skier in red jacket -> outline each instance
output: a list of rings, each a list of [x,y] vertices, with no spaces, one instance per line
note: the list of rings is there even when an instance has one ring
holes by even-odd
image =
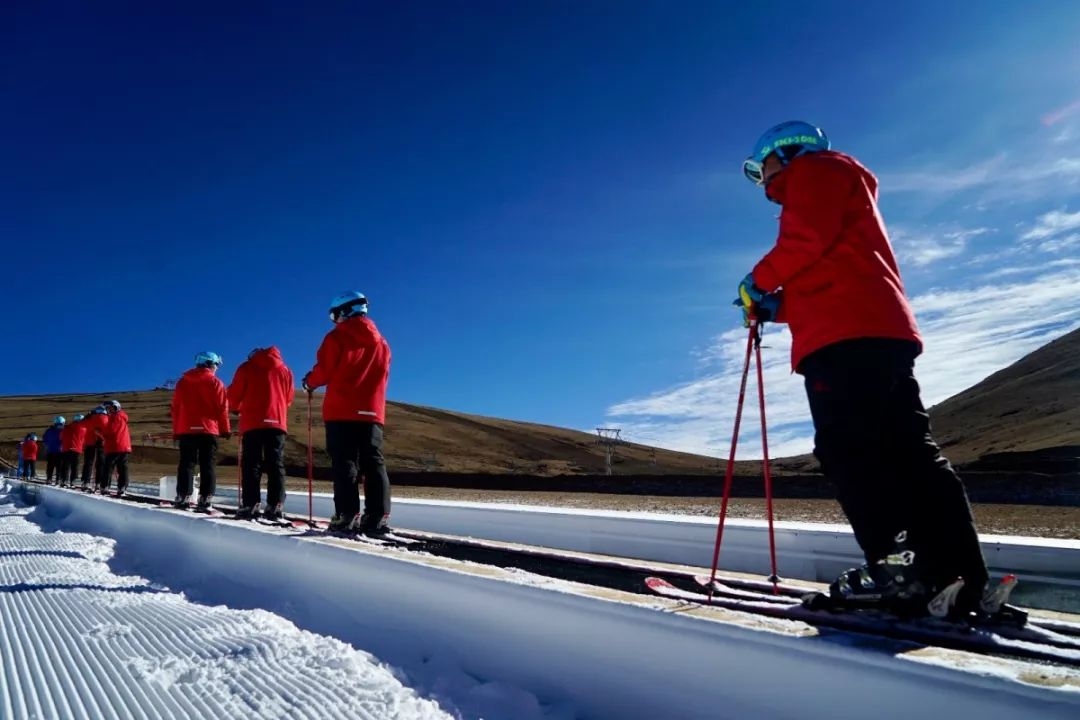
[[[335,298],[330,304],[330,319],[336,325],[325,337],[317,353],[317,365],[302,379],[303,389],[310,393],[320,386],[327,386],[322,412],[325,427],[327,451],[331,457],[334,477],[335,514],[331,521],[331,528],[378,535],[387,532],[391,505],[390,486],[382,452],[386,389],[388,381],[391,356],[390,347],[369,317],[366,297],[360,292],[347,292]],[[359,474],[364,478],[364,510],[361,514],[357,483]]]
[[[985,589],[988,575],[964,486],[933,440],[914,374],[914,361],[923,346],[878,207],[876,178],[852,157],[832,150],[823,131],[805,122],[789,122],[773,127],[762,136],[744,165],[744,175],[763,188],[768,199],[782,206],[777,243],[739,285],[740,304],[763,320],[787,321],[792,337],[792,368],[803,376],[815,429],[815,454],[827,478],[835,484],[838,500],[865,555],[866,565],[845,572],[829,587],[833,598],[859,605],[902,605],[924,609],[926,602],[946,590],[941,599],[955,602],[956,611],[994,611],[1004,599]],[[960,576],[965,582],[957,597],[947,589]]]
[[[71,423],[66,424],[61,436],[61,446],[62,456],[60,478],[61,486],[75,487],[79,469],[79,460],[84,448],[84,440],[86,431],[83,414],[76,414]]]
[[[35,479],[36,469],[36,463],[39,448],[36,434],[32,433],[27,435],[21,443],[22,461],[22,478],[31,480]]]
[[[104,451],[102,437],[103,430],[109,421],[104,407],[99,405],[91,410],[83,422],[84,429],[83,448],[83,465],[81,489],[85,491],[91,491],[91,478],[96,475],[96,484],[101,483],[105,477],[104,468]]]
[[[295,388],[293,374],[283,361],[279,350],[275,347],[254,349],[249,355],[248,359],[239,366],[228,389],[228,401],[232,410],[239,413],[242,453],[242,492],[237,517],[257,517],[260,500],[260,480],[263,470],[267,475],[267,499],[264,518],[280,521],[285,497],[285,477],[284,452],[287,433],[287,411],[294,398]]]
[[[128,417],[117,400],[109,400],[104,405],[109,420],[103,431],[105,459],[105,476],[99,480],[99,490],[104,494],[110,486],[113,470],[117,471],[117,497],[123,496],[128,488],[129,480],[128,459],[132,449]]]
[[[171,404],[171,413],[174,437],[178,442],[180,454],[177,473],[177,495],[173,504],[180,509],[190,507],[190,497],[193,491],[194,469],[197,462],[200,469],[200,489],[196,510],[209,512],[216,488],[216,456],[219,438],[226,439],[231,436],[226,389],[222,381],[214,375],[222,363],[221,357],[214,352],[200,352],[195,359],[195,367],[185,372],[176,384]]]

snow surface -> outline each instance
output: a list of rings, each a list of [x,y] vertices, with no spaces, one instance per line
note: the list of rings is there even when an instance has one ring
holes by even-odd
[[[9,505],[1,519],[21,522],[17,534],[0,525],[0,538],[16,537],[15,553],[0,545],[0,565],[25,560],[22,570],[4,576],[3,608],[4,698],[52,695],[92,709],[81,715],[42,706],[35,717],[271,717],[280,702],[304,705],[284,711],[290,717],[334,717],[337,681],[347,676],[347,691],[370,687],[386,705],[356,717],[446,717],[423,699],[434,700],[452,717],[498,720],[644,718],[816,718],[865,720],[868,706],[876,717],[1077,718],[1080,714],[1080,673],[939,650],[918,651],[896,643],[841,633],[818,633],[791,621],[768,622],[734,613],[710,620],[666,600],[617,597],[525,573],[367,547],[348,541],[292,536],[266,528],[125,503],[52,488],[34,488],[42,503],[31,512]],[[44,607],[51,594],[71,608],[72,619],[55,615],[9,618],[10,595],[25,594]],[[176,614],[164,633],[151,615],[125,609],[159,601]],[[31,557],[81,562],[85,571],[36,566]],[[181,685],[175,696],[189,702],[180,711],[158,701]],[[280,644],[287,658],[279,667],[270,662]],[[100,598],[108,612],[83,599],[83,594]],[[230,663],[218,674],[215,663]]]
[[[113,557],[114,541],[81,533],[47,533],[26,518],[29,510],[13,504],[6,486],[0,493],[0,718],[163,718],[447,718],[452,716],[402,683],[392,670],[370,655],[335,639],[300,630],[292,623],[267,611],[201,606],[135,575],[115,575],[105,563]]]

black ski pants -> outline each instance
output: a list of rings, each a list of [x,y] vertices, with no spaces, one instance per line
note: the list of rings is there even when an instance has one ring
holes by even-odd
[[[373,518],[388,518],[391,510],[390,485],[382,453],[383,437],[383,426],[377,423],[348,421],[325,421],[327,451],[331,458],[334,478],[334,494],[335,512],[348,518],[355,516],[360,510],[358,480],[363,476],[364,504],[364,513]]]
[[[54,480],[54,475],[57,483],[61,482],[61,473],[60,473],[62,458],[62,452],[48,452],[46,456],[46,481],[51,484]]]
[[[242,473],[242,506],[257,506],[261,498],[260,486],[261,476],[264,471],[267,476],[267,508],[274,508],[285,500],[285,473],[284,456],[286,433],[281,430],[268,428],[245,431],[241,439],[242,451],[241,469]]]
[[[177,472],[177,494],[181,497],[189,497],[193,491],[195,465],[198,464],[200,475],[200,497],[213,496],[216,491],[216,457],[218,445],[216,436],[207,434],[183,434],[177,436],[180,457]]]
[[[932,438],[929,417],[921,401],[913,366],[919,349],[915,343],[894,339],[869,338],[839,342],[812,353],[800,363],[815,428],[815,453],[827,478],[835,485],[837,498],[869,563],[873,563],[889,554],[895,545],[894,537],[902,530],[907,531],[907,546],[915,552],[916,565],[930,584],[940,587],[963,575],[966,593],[981,593],[988,576],[964,485]]]
[[[29,460],[23,459],[22,476],[25,479],[35,479],[36,471],[36,460]]]
[[[85,445],[83,453],[83,466],[81,480],[82,485],[85,489],[89,487],[96,462],[99,454],[96,445]]]
[[[104,490],[110,486],[114,469],[117,473],[117,492],[120,493],[126,492],[129,482],[129,474],[128,463],[129,453],[124,452],[120,453],[107,453],[105,456],[105,466],[104,485],[99,487]]]
[[[63,485],[74,486],[78,477],[80,453],[76,451],[64,451],[62,457],[60,475],[60,483]]]

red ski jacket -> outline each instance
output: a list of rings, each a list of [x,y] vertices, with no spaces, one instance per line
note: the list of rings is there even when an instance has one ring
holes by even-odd
[[[287,431],[287,411],[294,398],[295,390],[293,374],[283,361],[279,351],[275,346],[254,351],[238,368],[228,389],[228,401],[232,410],[240,413],[239,429],[241,433],[257,429],[275,429]]]
[[[132,449],[128,417],[125,411],[120,410],[115,413],[108,415],[108,422],[102,432],[104,440],[104,450],[106,454],[119,453],[130,453]]]
[[[36,461],[38,457],[38,442],[31,440],[24,440],[22,444],[22,456],[25,461]]]
[[[61,448],[62,452],[73,452],[82,453],[84,449],[84,444],[86,433],[85,421],[74,421],[65,425],[61,435]]]
[[[754,284],[769,293],[783,288],[783,319],[788,322],[792,336],[792,367],[797,372],[801,360],[818,349],[844,340],[860,338],[899,338],[922,344],[916,321],[906,297],[899,271],[877,203],[877,179],[852,157],[836,152],[826,151],[802,155],[792,160],[767,186],[768,197],[782,206],[777,244],[753,269]]]
[[[228,401],[225,387],[222,381],[208,368],[194,368],[185,372],[176,384],[171,404],[171,413],[174,435],[201,434],[217,435],[230,432],[231,428],[228,416]]]
[[[389,345],[369,318],[362,315],[340,322],[326,335],[317,353],[317,363],[306,377],[308,386],[312,388],[327,387],[322,413],[323,421],[354,421],[384,424],[386,396],[391,357]]]
[[[94,445],[98,439],[104,437],[104,429],[108,422],[108,417],[106,414],[92,413],[82,421],[85,428],[85,433],[83,442],[84,450],[86,445]]]

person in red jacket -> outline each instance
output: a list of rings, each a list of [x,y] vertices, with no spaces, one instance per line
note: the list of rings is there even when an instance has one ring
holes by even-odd
[[[21,445],[21,449],[23,462],[22,467],[22,479],[35,480],[36,468],[36,462],[38,455],[38,450],[37,435],[33,433],[26,435]]]
[[[75,487],[79,469],[79,459],[83,451],[86,428],[84,422],[84,414],[76,414],[72,422],[65,425],[61,435],[61,447],[62,457],[61,461],[60,482],[61,486]]]
[[[104,407],[99,405],[91,410],[84,420],[84,438],[83,467],[81,483],[81,490],[90,492],[92,476],[96,475],[95,485],[104,479],[104,454],[102,436],[103,431],[108,422],[108,418]]]
[[[180,509],[189,507],[193,489],[194,469],[197,462],[200,469],[200,489],[196,510],[209,512],[216,488],[216,456],[219,438],[226,439],[231,435],[226,388],[215,373],[222,363],[221,357],[214,352],[200,352],[195,359],[195,367],[185,372],[176,384],[171,404],[171,413],[174,437],[178,441],[180,455],[177,472],[177,496],[173,504]]]
[[[230,408],[239,414],[242,451],[242,495],[237,517],[257,517],[260,500],[260,479],[264,469],[267,475],[267,490],[265,518],[275,520],[281,519],[285,493],[285,476],[284,453],[287,430],[287,411],[294,398],[295,390],[293,374],[285,364],[278,349],[274,346],[252,350],[246,361],[239,366],[227,391]]]
[[[335,513],[330,526],[337,530],[351,530],[367,534],[381,534],[387,531],[391,505],[390,486],[382,452],[386,393],[391,357],[389,345],[368,316],[368,305],[365,296],[358,292],[347,292],[335,298],[330,305],[330,319],[336,325],[325,337],[317,353],[317,365],[302,379],[303,389],[310,393],[322,386],[327,386],[322,412],[325,427],[327,451],[331,457],[334,480]],[[364,477],[364,510],[361,515],[357,482],[359,473]]]
[[[964,486],[933,440],[913,368],[923,346],[878,206],[876,177],[852,157],[832,150],[823,131],[802,121],[776,125],[763,135],[744,165],[744,174],[782,207],[777,242],[739,286],[740,304],[763,320],[787,321],[792,337],[792,368],[803,375],[815,431],[815,454],[827,478],[835,484],[838,500],[865,555],[866,565],[845,572],[829,587],[832,597],[849,603],[926,609],[926,601],[936,598],[954,604],[956,611],[994,611],[1004,600],[996,589],[984,592],[988,575]],[[965,581],[957,597],[957,577]]]
[[[117,474],[117,497],[122,497],[126,492],[129,482],[128,459],[132,450],[128,415],[123,411],[119,402],[115,400],[109,400],[104,405],[109,419],[103,433],[105,457],[105,471],[103,480],[99,480],[99,490],[104,494],[109,488],[114,470]]]

